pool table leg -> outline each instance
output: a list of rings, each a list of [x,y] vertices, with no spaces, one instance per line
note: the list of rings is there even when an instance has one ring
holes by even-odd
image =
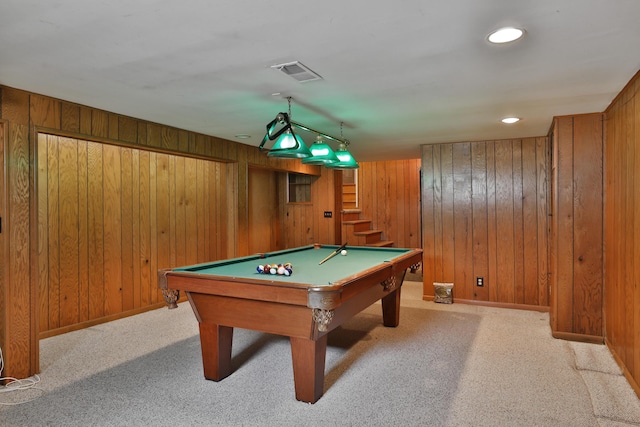
[[[232,346],[233,328],[210,323],[199,323],[204,375],[206,379],[217,381],[221,380],[231,374],[231,354]]]
[[[323,395],[324,381],[324,373],[327,344],[327,334],[325,334],[316,341],[309,339],[290,337],[292,355],[295,391],[297,400],[310,403],[314,403]]]
[[[400,305],[400,301],[401,287],[398,287],[397,289],[386,296],[382,298],[382,302],[383,322],[384,326],[391,327],[397,327],[399,323]]]

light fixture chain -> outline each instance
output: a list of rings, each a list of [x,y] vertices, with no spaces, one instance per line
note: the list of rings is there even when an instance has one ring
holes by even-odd
[[[344,122],[342,120],[340,123],[340,138],[346,147],[350,146],[349,145],[349,141],[348,140],[344,138],[343,133],[343,126]]]

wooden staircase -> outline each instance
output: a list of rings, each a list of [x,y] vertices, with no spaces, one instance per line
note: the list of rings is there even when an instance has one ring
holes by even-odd
[[[343,184],[343,196],[342,205],[344,209],[353,210],[357,208],[357,201],[356,184]]]
[[[382,230],[372,229],[372,220],[360,219],[361,210],[357,209],[344,209],[342,212],[342,242],[348,242],[349,245],[356,246],[364,246],[389,247],[393,246],[394,241],[382,240]]]

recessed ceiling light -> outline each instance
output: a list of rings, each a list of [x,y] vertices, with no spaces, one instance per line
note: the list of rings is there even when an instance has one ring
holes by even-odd
[[[247,139],[251,138],[251,136],[247,134],[239,134],[235,135],[236,138],[241,139]]]
[[[504,27],[493,32],[489,34],[487,38],[489,42],[497,44],[501,44],[511,42],[516,40],[520,38],[524,35],[524,30],[518,28],[510,27]]]
[[[512,124],[517,122],[521,119],[517,117],[506,117],[508,118],[503,118],[501,121],[506,124]]]

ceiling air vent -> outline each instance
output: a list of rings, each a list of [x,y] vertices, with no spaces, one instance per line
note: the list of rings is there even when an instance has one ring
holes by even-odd
[[[320,80],[323,78],[308,68],[298,61],[293,62],[286,63],[270,66],[273,68],[281,71],[287,75],[302,83],[307,82],[318,80]]]

